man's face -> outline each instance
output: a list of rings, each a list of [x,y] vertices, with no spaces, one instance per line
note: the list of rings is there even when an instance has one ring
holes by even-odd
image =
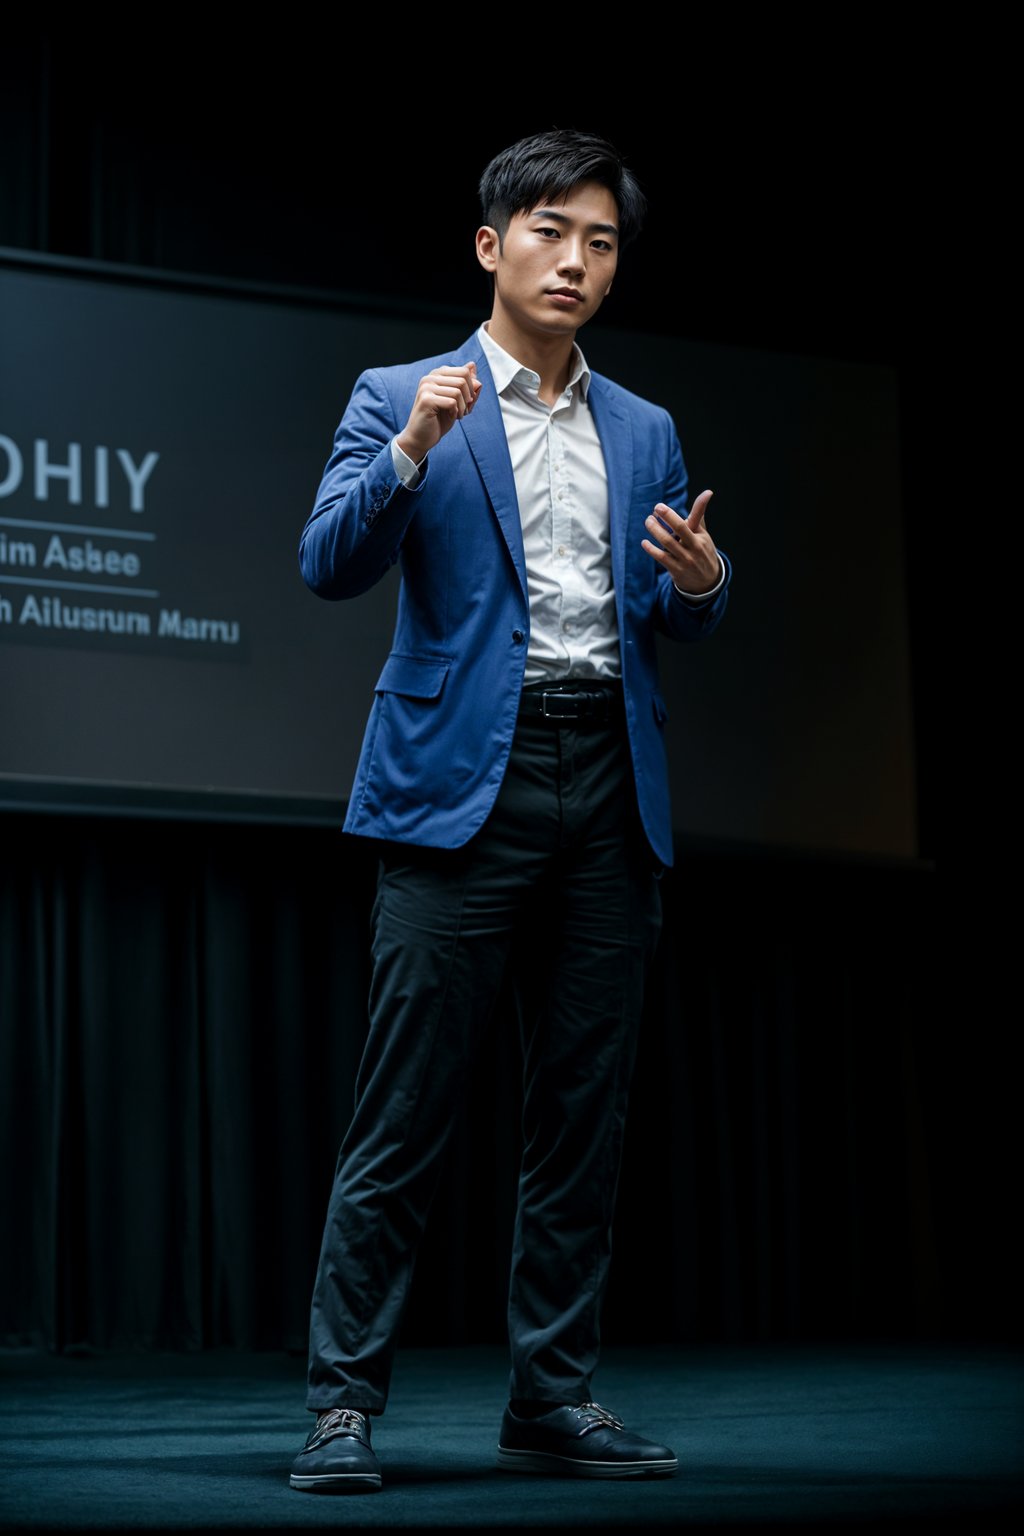
[[[572,190],[564,200],[545,203],[513,217],[501,243],[495,230],[485,225],[477,233],[477,254],[482,266],[494,275],[494,318],[517,332],[547,337],[572,334],[597,312],[611,286],[618,260],[618,211],[613,194],[600,183],[586,182]]]

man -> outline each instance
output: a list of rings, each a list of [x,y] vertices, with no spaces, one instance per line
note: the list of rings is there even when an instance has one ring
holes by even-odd
[[[512,1377],[497,1458],[508,1469],[607,1477],[667,1475],[678,1466],[672,1451],[632,1433],[590,1398],[625,1112],[645,970],[660,924],[658,876],[673,857],[654,632],[689,641],[712,631],[724,610],[729,572],[705,525],[706,491],[686,518],[686,471],[669,414],[589,371],[574,337],[611,291],[621,249],[639,230],[646,202],[614,148],[591,134],[557,130],[525,139],[496,157],[483,173],[477,258],[493,280],[492,317],[454,354],[362,374],[340,426],[299,551],[304,580],[326,599],[358,595],[401,559],[402,579],[394,645],[379,681],[344,826],[381,842],[381,874],[374,914],[369,1034],[357,1081],[355,1113],[340,1153],[312,1304],[308,1402],[318,1421],[292,1467],[291,1486],[318,1492],[381,1487],[368,1417],[383,1411],[412,1263],[473,1049],[509,969],[520,994],[524,1057],[524,1143],[509,1300]]]

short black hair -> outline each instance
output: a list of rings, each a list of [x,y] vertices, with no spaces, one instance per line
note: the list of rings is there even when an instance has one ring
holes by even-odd
[[[640,232],[648,203],[634,175],[615,148],[598,135],[570,129],[554,129],[524,138],[493,157],[481,177],[479,188],[484,223],[496,229],[502,242],[514,215],[530,211],[541,203],[565,198],[576,186],[592,180],[606,187],[615,198],[619,217],[619,244],[622,249]]]

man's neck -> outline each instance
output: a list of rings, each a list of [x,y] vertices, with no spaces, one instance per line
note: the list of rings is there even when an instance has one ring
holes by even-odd
[[[554,405],[565,390],[572,372],[575,342],[574,335],[545,337],[522,332],[519,328],[509,325],[505,317],[498,313],[493,313],[486,326],[488,335],[523,366],[536,372],[540,376],[539,398],[547,404]]]

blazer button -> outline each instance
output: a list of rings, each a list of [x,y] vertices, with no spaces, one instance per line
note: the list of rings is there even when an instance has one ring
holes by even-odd
[[[523,631],[517,628],[512,631],[512,638],[515,644],[523,644],[525,637]]]

